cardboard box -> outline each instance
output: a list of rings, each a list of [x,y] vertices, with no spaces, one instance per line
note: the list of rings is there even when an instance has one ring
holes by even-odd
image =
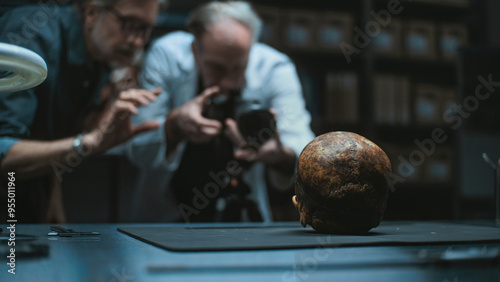
[[[289,10],[286,16],[283,33],[284,38],[283,42],[286,47],[300,49],[312,49],[314,46],[315,29],[315,25],[316,17],[314,12],[308,11],[293,10]]]
[[[277,8],[273,7],[258,5],[253,6],[261,19],[263,24],[260,39],[260,41],[267,44],[275,47],[279,47],[282,43],[281,31],[283,20],[282,11]]]
[[[404,76],[398,76],[390,74],[378,74],[374,76],[373,85],[374,92],[373,101],[374,109],[373,107],[374,118],[375,122],[381,125],[407,125],[411,122],[410,105],[410,82],[408,78]]]
[[[359,119],[359,111],[358,78],[356,74],[351,72],[345,72],[341,73],[333,72],[327,72],[325,79],[325,92],[324,109],[326,121],[333,123],[357,123]]]
[[[441,107],[442,116],[441,118],[442,124],[446,124],[444,117],[444,115],[450,116],[451,115],[447,112],[452,111],[449,113],[455,112],[454,107],[458,104],[457,97],[457,92],[455,89],[451,88],[443,88],[442,91],[442,103]]]
[[[437,148],[435,152],[429,156],[425,164],[424,171],[424,177],[426,182],[435,183],[444,183],[452,181],[453,161],[453,150],[450,148]]]
[[[415,118],[417,123],[423,125],[439,125],[442,121],[442,92],[440,87],[434,85],[422,84],[417,84],[415,88],[416,89],[415,98]]]
[[[459,48],[463,46],[467,45],[468,37],[467,30],[464,25],[454,24],[444,24],[439,26],[439,49],[441,57],[446,60],[455,60],[458,56]]]
[[[411,121],[411,116],[410,103],[411,99],[410,94],[410,81],[408,77],[402,76],[394,76],[394,85],[393,89],[395,94],[393,95],[395,100],[394,104],[395,110],[395,119],[394,123],[397,125],[409,125]]]
[[[436,28],[432,22],[422,21],[411,21],[406,24],[406,35],[404,41],[404,45],[406,54],[411,58],[422,59],[422,58],[429,59],[435,59],[437,54],[436,49]]]
[[[384,28],[382,28],[379,34],[373,38],[372,49],[375,55],[380,55],[385,56],[398,57],[402,55],[402,22],[396,19],[392,19],[390,23]]]
[[[378,74],[374,75],[373,82],[373,109],[374,119],[377,124],[384,125],[388,125],[393,124],[393,120],[392,116],[396,116],[393,111],[393,107],[392,102],[394,99],[393,92],[394,94],[392,76],[385,74]]]
[[[351,14],[344,13],[318,13],[317,15],[316,34],[316,40],[315,45],[326,50],[340,51],[340,44],[344,42],[352,45],[353,39],[353,24],[354,20]]]
[[[358,77],[355,73],[351,72],[345,72],[340,75],[340,79],[342,87],[343,102],[340,106],[343,108],[344,112],[340,120],[341,122],[352,123],[357,123],[359,119],[359,102]]]

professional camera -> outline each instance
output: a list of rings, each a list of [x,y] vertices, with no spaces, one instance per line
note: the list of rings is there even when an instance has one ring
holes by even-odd
[[[205,117],[217,120],[224,124],[224,122],[228,117],[236,120],[240,132],[245,140],[247,141],[248,145],[256,149],[269,140],[274,138],[276,129],[276,121],[273,114],[269,112],[269,110],[262,107],[258,101],[254,100],[241,100],[239,92],[233,90],[223,94],[217,95],[208,101],[203,114]]]
[[[252,100],[241,100],[239,91],[229,91],[215,96],[208,101],[203,113],[205,117],[217,120],[223,124],[227,118],[235,119],[239,129],[248,146],[257,149],[263,144],[269,140],[275,137],[276,129],[276,122],[274,116],[269,110],[262,107],[258,101]],[[216,213],[215,221],[231,222],[238,221],[262,221],[262,217],[255,202],[248,198],[251,191],[250,187],[242,180],[243,172],[228,179],[229,188],[226,188],[217,200]],[[214,148],[219,166],[226,164],[230,161],[235,161],[233,156],[234,146],[228,138],[222,133],[214,139]],[[238,160],[239,166],[245,171],[251,167],[253,162]]]
[[[235,90],[229,90],[229,91],[217,94],[207,101],[202,115],[208,118],[217,120],[224,124],[224,120],[228,118],[235,118],[236,109],[236,105],[240,98],[240,92]]]

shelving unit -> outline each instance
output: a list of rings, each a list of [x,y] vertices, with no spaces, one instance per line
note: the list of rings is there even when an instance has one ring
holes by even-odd
[[[484,16],[487,3],[482,0],[457,0],[443,1],[431,0],[397,1],[384,0],[320,1],[274,0],[270,1],[254,0],[252,3],[264,21],[262,41],[287,54],[295,62],[301,80],[307,105],[313,119],[312,128],[317,135],[332,131],[351,131],[362,135],[379,144],[390,156],[395,174],[403,163],[401,157],[409,162],[415,151],[421,151],[414,141],[432,140],[432,131],[437,128],[442,128],[447,140],[435,145],[435,150],[430,155],[424,154],[424,162],[415,167],[415,173],[395,185],[395,191],[391,193],[386,215],[386,219],[450,219],[456,217],[460,195],[458,191],[459,151],[460,136],[443,117],[450,106],[458,102],[458,73],[457,46],[462,45],[477,45],[485,43],[485,21]],[[374,20],[373,14],[385,10],[396,1],[401,3],[391,7],[402,11],[391,15],[391,21],[375,36],[370,37],[370,43],[357,49],[347,60],[339,45],[343,42],[355,47],[356,27],[364,31],[368,23]],[[288,199],[294,192],[281,193],[271,192],[270,196],[277,220],[296,219],[296,212]],[[171,1],[170,15],[179,15],[206,1],[195,0],[187,2]],[[416,50],[411,51],[407,43],[413,44]],[[430,50],[419,50],[426,45]]]
[[[387,9],[391,2],[386,0],[363,0],[325,3],[314,1],[252,1],[265,23],[263,41],[289,55],[296,64],[303,86],[305,98],[313,118],[312,127],[316,134],[340,130],[353,131],[370,139],[381,146],[390,156],[394,173],[401,175],[399,168],[404,165],[402,158],[411,163],[411,157],[416,160],[415,173],[395,185],[395,190],[390,196],[386,219],[452,219],[455,215],[454,209],[458,184],[457,132],[450,128],[450,121],[442,118],[458,101],[457,91],[458,79],[458,47],[483,43],[484,37],[477,30],[482,28],[484,23],[480,16],[484,8],[484,1],[401,1],[398,13],[392,14],[388,24],[370,38],[370,44],[361,47],[355,44],[358,31],[366,29],[374,19],[373,14]],[[432,153],[426,155],[415,141],[432,140],[432,131],[440,127],[447,141],[434,143]],[[329,48],[320,48],[321,34],[332,35],[336,38],[344,38]],[[343,42],[358,48],[347,60],[339,45]],[[291,45],[289,35],[295,33],[297,37]],[[345,109],[341,114],[330,113],[334,109]],[[301,17],[296,14],[298,9],[308,16]],[[328,21],[324,20],[325,15],[334,15]],[[417,159],[418,154],[424,156],[423,162]],[[356,83],[348,83],[354,75]],[[324,32],[325,25],[332,30]],[[350,22],[350,26],[346,27],[345,21]],[[356,117],[351,116],[351,112],[356,112]],[[310,40],[300,44],[299,40]],[[337,106],[335,102],[345,103]],[[292,18],[287,11],[292,11]]]

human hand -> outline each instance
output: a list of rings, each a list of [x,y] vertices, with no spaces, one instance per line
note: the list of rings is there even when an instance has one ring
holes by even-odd
[[[172,113],[167,116],[167,127],[172,127],[176,129],[171,131],[180,134],[183,139],[196,143],[202,143],[208,141],[221,133],[223,125],[219,121],[207,118],[202,115],[203,111],[208,99],[210,98],[219,92],[219,88],[215,86],[205,89],[202,93],[181,106],[173,110]]]
[[[88,114],[83,124],[83,128],[85,131],[89,131],[93,129],[103,122],[106,115],[114,104],[116,99],[126,102],[130,102],[135,106],[144,106],[148,104],[157,100],[157,96],[161,93],[162,89],[161,88],[157,88],[153,90],[149,90],[132,88],[119,92],[115,92],[114,87],[110,85],[107,85],[101,89],[100,98],[101,96],[101,102],[97,109]]]
[[[293,150],[282,144],[277,127],[275,130],[274,136],[256,149],[254,145],[248,143],[244,138],[241,133],[236,122],[232,119],[227,119],[225,122],[226,126],[225,133],[228,137],[238,149],[234,152],[234,156],[236,159],[245,160],[250,162],[255,161],[259,161],[269,165],[276,165],[286,163],[294,163],[295,159],[295,154]],[[275,115],[273,108],[269,111],[274,115]]]
[[[119,92],[119,100],[132,103],[136,106],[143,106],[147,105],[151,102],[155,102],[157,100],[157,96],[161,93],[162,89],[161,88],[157,88],[153,90],[149,90],[133,88],[132,88]]]
[[[157,121],[148,121],[138,125],[133,125],[131,121],[131,116],[138,113],[137,106],[145,103],[145,99],[151,101],[156,99],[156,95],[160,93],[162,89],[156,89],[152,91],[142,90],[137,89],[134,91],[122,91],[118,100],[112,102],[103,113],[102,117],[89,133],[85,135],[82,141],[86,148],[90,148],[97,153],[103,152],[115,146],[125,142],[137,135],[144,132],[157,129],[160,125]],[[106,91],[113,91],[111,87]]]

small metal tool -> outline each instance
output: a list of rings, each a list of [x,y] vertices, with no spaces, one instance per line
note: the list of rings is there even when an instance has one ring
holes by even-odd
[[[102,235],[98,232],[82,232],[76,231],[72,229],[68,229],[58,226],[51,226],[51,232],[48,232],[47,235],[50,236],[68,237],[79,236],[97,236]]]

